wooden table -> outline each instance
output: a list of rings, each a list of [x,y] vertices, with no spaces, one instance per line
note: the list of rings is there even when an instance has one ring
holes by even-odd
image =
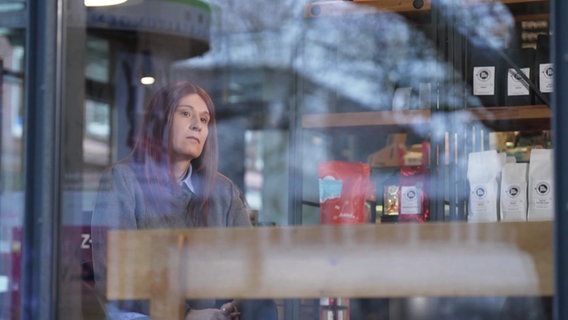
[[[110,231],[108,246],[108,282],[107,295],[110,300],[131,299],[151,300],[151,319],[182,319],[183,301],[187,298],[313,298],[334,296],[347,297],[474,296],[549,296],[553,294],[553,273],[552,222],[490,223],[444,223],[332,226],[263,227],[255,228]]]

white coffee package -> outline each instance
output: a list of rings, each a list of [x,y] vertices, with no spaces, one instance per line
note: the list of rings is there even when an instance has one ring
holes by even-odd
[[[469,210],[467,220],[474,222],[493,222],[498,221],[498,201],[499,185],[498,180],[501,170],[502,159],[495,150],[488,150],[490,151],[473,152],[468,155],[468,165],[467,176],[470,188],[469,203]]]
[[[553,220],[554,207],[553,166],[552,149],[532,149],[530,154],[528,188],[528,213],[527,218],[529,221],[542,220]]]
[[[526,221],[527,209],[527,179],[528,163],[506,163],[504,167],[502,168],[500,194],[500,217],[501,221]]]
[[[502,168],[507,162],[507,154],[504,152],[499,152],[497,153],[500,161],[501,167]]]
[[[505,165],[507,162],[507,154],[504,152],[497,152],[499,158],[500,164],[500,169],[501,169],[498,175],[498,181],[499,185],[501,183],[501,179],[502,169]],[[499,198],[499,193],[498,196]]]

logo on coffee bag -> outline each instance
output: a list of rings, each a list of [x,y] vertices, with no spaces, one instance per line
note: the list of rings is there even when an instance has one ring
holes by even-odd
[[[541,182],[536,185],[535,189],[538,195],[543,196],[544,196],[548,195],[550,191],[550,187],[548,183],[546,182]]]
[[[477,79],[484,82],[489,81],[491,77],[493,72],[491,71],[494,71],[488,68],[482,68],[476,73]]]
[[[520,186],[516,185],[510,185],[512,186],[508,186],[505,192],[510,198],[516,198],[520,196],[521,189]]]
[[[486,197],[487,193],[487,191],[485,187],[480,185],[481,186],[476,186],[474,190],[474,196],[478,199],[483,199]]]

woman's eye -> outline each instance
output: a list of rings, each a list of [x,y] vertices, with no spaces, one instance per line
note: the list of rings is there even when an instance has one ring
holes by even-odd
[[[208,123],[208,119],[206,118],[201,118],[201,122],[204,123]]]
[[[190,115],[191,114],[187,111],[183,111],[182,114],[184,117],[189,117]]]

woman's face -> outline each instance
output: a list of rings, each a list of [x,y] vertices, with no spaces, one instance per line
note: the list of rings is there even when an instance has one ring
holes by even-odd
[[[190,161],[200,156],[208,136],[208,126],[210,119],[210,114],[204,100],[198,94],[189,94],[181,99],[173,113],[172,120],[171,132],[174,161]]]

